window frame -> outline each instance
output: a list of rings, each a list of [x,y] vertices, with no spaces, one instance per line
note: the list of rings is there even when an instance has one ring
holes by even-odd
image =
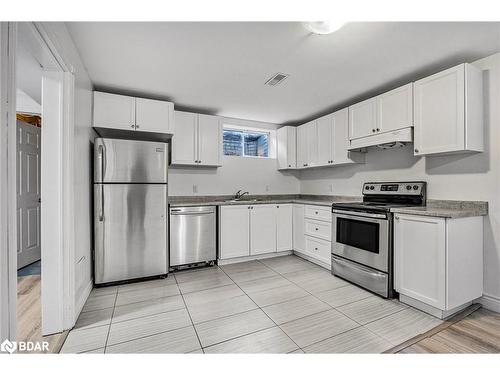
[[[223,123],[222,146],[222,152],[224,157],[237,157],[253,159],[276,159],[276,144],[275,139],[276,135],[276,131],[271,129],[260,128],[243,126],[239,125],[235,125],[230,123]],[[244,141],[242,141],[242,155],[228,155],[224,154],[224,131],[232,131],[244,133],[258,133],[267,134],[268,140],[268,156],[261,156],[245,155]]]

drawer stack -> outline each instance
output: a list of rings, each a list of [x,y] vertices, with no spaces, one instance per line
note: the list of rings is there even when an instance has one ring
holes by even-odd
[[[317,260],[327,266],[330,264],[331,250],[331,210],[329,206],[304,205],[304,212],[303,226],[304,230],[304,245],[302,249],[294,249],[308,256]]]

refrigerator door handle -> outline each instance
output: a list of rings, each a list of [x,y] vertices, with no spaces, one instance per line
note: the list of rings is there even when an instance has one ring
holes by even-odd
[[[101,144],[99,144],[98,147],[98,164],[99,170],[97,175],[99,176],[99,182],[103,182],[104,180],[105,159],[105,153],[104,146]]]
[[[100,194],[100,203],[98,220],[101,222],[105,221],[104,220],[104,188],[102,184],[99,184]]]

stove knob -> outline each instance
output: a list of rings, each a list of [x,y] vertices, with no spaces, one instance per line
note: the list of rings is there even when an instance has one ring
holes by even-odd
[[[411,185],[407,185],[406,188],[407,190],[411,190],[412,189]]]
[[[365,190],[369,190],[370,187],[367,185],[365,186]]]
[[[414,185],[413,188],[414,190],[418,190],[419,186],[418,185]]]
[[[374,190],[374,186],[370,186],[370,190]]]

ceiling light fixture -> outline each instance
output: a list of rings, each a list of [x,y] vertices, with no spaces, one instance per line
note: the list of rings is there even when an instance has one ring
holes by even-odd
[[[330,34],[340,29],[346,23],[338,21],[318,21],[316,22],[304,22],[304,27],[312,33],[322,35]]]

